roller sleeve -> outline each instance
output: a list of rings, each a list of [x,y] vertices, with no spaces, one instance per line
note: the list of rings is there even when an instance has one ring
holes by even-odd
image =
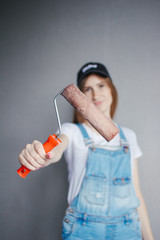
[[[119,132],[119,128],[114,124],[112,120],[106,117],[94,104],[89,98],[85,95],[73,84],[72,84],[68,86],[67,86],[62,93],[63,97],[65,97],[68,102],[79,112],[80,112],[85,119],[104,137],[107,141],[109,141],[115,137],[118,133]]]

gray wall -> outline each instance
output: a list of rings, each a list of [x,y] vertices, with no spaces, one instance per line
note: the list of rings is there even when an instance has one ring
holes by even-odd
[[[160,131],[158,125],[160,121],[159,105],[160,99],[159,89],[160,85],[159,81],[160,71],[159,63],[160,55],[160,32],[159,28],[160,18],[160,1],[152,0],[91,0],[82,1],[68,0],[63,2],[59,1],[6,1],[2,5],[1,35],[0,106],[0,150],[1,156],[0,179],[0,239],[7,240],[15,239],[32,240],[55,240],[60,239],[61,223],[67,203],[67,169],[64,159],[56,164],[32,173],[24,180],[17,175],[16,170],[19,166],[18,157],[21,150],[27,143],[31,143],[35,139],[44,142],[48,136],[56,131],[57,125],[52,99],[62,88],[71,83],[75,83],[76,72],[82,64],[88,61],[100,61],[107,65],[119,93],[119,105],[115,120],[119,124],[133,129],[137,134],[139,144],[143,152],[143,156],[139,160],[139,171],[142,191],[145,199],[155,239],[159,239],[160,231],[159,224],[160,220],[159,213],[160,190],[159,186],[160,156],[159,137]],[[59,102],[59,108],[62,122],[71,121],[73,110],[65,100],[60,97]]]

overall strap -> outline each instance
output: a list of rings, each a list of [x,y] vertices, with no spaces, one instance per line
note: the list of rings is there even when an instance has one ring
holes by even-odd
[[[120,145],[122,146],[125,153],[128,153],[129,149],[129,144],[123,132],[121,127],[119,125],[118,127],[120,130],[119,135],[120,133]]]
[[[93,144],[93,140],[90,138],[86,130],[82,124],[77,123],[76,125],[78,126],[83,136],[84,141],[85,145],[88,145]]]
[[[119,131],[120,129],[119,135],[120,133],[120,140],[123,142],[127,142],[127,140],[123,132],[122,128],[118,125]]]

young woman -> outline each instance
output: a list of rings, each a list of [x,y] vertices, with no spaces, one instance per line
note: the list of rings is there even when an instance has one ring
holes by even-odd
[[[62,130],[63,134],[59,137],[63,142],[46,155],[42,144],[36,140],[32,144],[28,144],[22,151],[19,156],[20,163],[33,171],[60,160],[64,151],[66,161],[68,165],[69,181],[68,203],[69,203],[63,222],[63,226],[62,239],[71,240],[92,240],[96,239],[100,240],[113,239],[120,240],[131,239],[139,240],[143,238],[145,240],[152,240],[153,237],[144,201],[140,190],[137,164],[137,160],[142,154],[137,142],[135,133],[131,130],[127,128],[118,126],[120,130],[119,134],[108,143],[79,113],[75,112],[74,123],[66,123],[62,125]],[[77,77],[77,85],[86,96],[90,98],[101,112],[109,118],[113,119],[117,104],[118,98],[116,89],[110,76],[106,68],[103,64],[90,62],[84,65],[79,71]]]

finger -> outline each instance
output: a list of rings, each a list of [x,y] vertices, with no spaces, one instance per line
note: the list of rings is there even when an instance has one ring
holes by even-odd
[[[33,146],[38,155],[40,155],[42,159],[46,160],[45,159],[46,153],[43,147],[42,143],[36,140],[33,142]]]
[[[32,166],[36,168],[36,169],[41,167],[43,165],[39,163],[30,153],[30,151],[29,151],[26,149],[25,148],[23,156]],[[35,154],[33,153],[32,153],[33,155]]]
[[[24,166],[32,171],[35,171],[37,169],[31,165],[25,158],[21,153],[19,156],[20,163]]]
[[[55,154],[51,153],[53,152],[48,152],[46,155],[47,160],[48,159],[52,159],[53,158]]]
[[[34,164],[34,167],[36,163],[40,165],[41,165],[45,164],[45,160],[41,158],[41,156],[35,151],[34,146],[34,145],[29,146],[31,147],[26,146],[26,151],[27,149],[26,154],[28,158],[30,155],[31,158],[28,159],[32,161],[33,160],[32,164]],[[29,153],[29,156],[28,155]]]

